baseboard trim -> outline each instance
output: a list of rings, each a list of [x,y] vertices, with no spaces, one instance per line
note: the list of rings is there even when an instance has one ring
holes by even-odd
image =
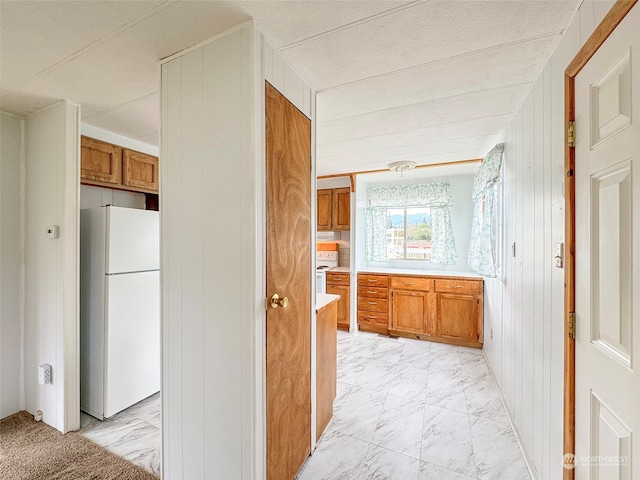
[[[492,378],[498,390],[500,398],[506,413],[509,423],[511,426],[524,459],[528,470],[533,480],[541,480],[534,465],[533,461],[526,448],[519,430],[514,420],[510,409],[501,389],[489,360],[484,349],[482,353]]]

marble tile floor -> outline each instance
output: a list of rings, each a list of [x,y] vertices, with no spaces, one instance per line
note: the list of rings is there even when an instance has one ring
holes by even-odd
[[[104,421],[99,421],[81,411],[81,434],[92,441],[104,447],[114,453],[160,477],[161,447],[161,417],[160,394],[157,393]]]
[[[337,397],[334,404],[334,416],[313,454],[298,475],[299,480],[516,480],[531,480],[530,476],[481,350],[410,339],[384,337],[375,334],[338,332],[338,352]]]

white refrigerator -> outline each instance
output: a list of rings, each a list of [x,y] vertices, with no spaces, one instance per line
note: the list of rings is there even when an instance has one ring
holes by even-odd
[[[160,387],[160,300],[159,269],[159,212],[110,206],[81,210],[80,305],[80,392],[81,410],[101,420],[117,413],[159,391]]]

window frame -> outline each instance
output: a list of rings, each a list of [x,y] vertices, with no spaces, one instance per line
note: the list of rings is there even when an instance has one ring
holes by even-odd
[[[408,261],[414,261],[432,264],[431,259],[431,247],[429,250],[429,259],[411,258],[407,258],[407,250],[408,246],[407,237],[407,209],[429,209],[429,227],[431,227],[431,206],[424,206],[406,205],[401,207],[386,207],[387,216],[388,218],[390,210],[403,210],[403,254],[402,258],[393,258],[389,257],[387,249],[387,257],[386,262],[392,262],[399,261],[403,262]],[[386,238],[386,231],[385,236]]]

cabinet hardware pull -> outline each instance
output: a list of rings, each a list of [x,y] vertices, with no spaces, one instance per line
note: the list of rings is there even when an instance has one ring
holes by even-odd
[[[377,319],[377,316],[368,315],[367,318],[372,319]]]
[[[378,292],[374,291],[367,291],[367,293],[371,294],[375,294]]]
[[[377,279],[369,279],[366,281],[371,282],[377,282]]]
[[[463,286],[459,285],[453,285],[450,287],[455,288],[463,288]]]
[[[412,282],[403,282],[405,286],[406,285],[414,285],[414,283]]]
[[[373,305],[377,305],[377,302],[370,302],[369,300],[368,304]]]

